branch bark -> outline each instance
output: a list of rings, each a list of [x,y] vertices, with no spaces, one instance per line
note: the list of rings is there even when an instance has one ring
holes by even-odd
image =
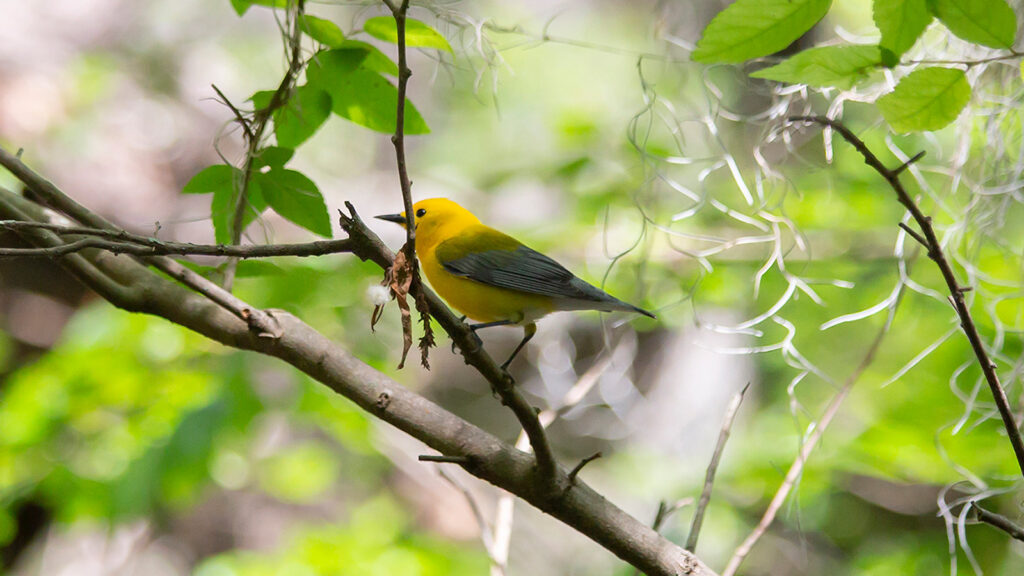
[[[403,248],[405,260],[411,268],[412,282],[410,290],[421,313],[427,308],[430,314],[437,318],[436,312],[442,308],[451,316],[451,311],[436,298],[424,298],[427,291],[421,280],[418,262],[415,252],[415,215],[413,209],[411,183],[407,168],[404,124],[407,87],[412,72],[407,63],[406,22],[410,0],[382,0],[392,13],[396,26],[399,71],[397,93],[396,124],[392,142],[394,146],[406,219],[407,242]],[[511,408],[527,434],[533,447],[539,475],[553,493],[566,488],[558,483],[558,465],[546,437],[544,429],[538,419],[537,412],[515,388],[511,377],[499,367],[495,373],[489,365],[483,370],[466,355],[466,361],[484,374],[504,404]],[[480,349],[476,335],[471,335],[471,340],[461,342],[453,336],[460,350]],[[455,325],[441,322],[446,331],[451,335]],[[359,220],[350,204],[349,209],[353,220]],[[424,331],[430,331],[429,322],[424,321]],[[490,360],[489,356],[477,354],[477,358]],[[468,328],[463,325],[463,332],[469,333]]]
[[[971,289],[960,285],[933,227],[931,218],[923,213],[913,198],[906,190],[899,179],[899,175],[908,165],[921,158],[922,154],[916,155],[908,161],[895,169],[888,169],[862,140],[840,122],[829,118],[816,116],[795,116],[789,121],[812,123],[831,128],[837,132],[862,155],[866,163],[883,177],[894,191],[899,201],[911,215],[924,235],[910,234],[928,250],[928,255],[940,270],[951,296],[951,301],[960,320],[961,326],[973,349],[997,406],[1021,472],[1024,476],[1024,442],[997,373],[995,364],[990,358],[972,317],[964,294]]]
[[[471,474],[514,494],[570,526],[651,576],[714,575],[697,557],[665,539],[611,503],[579,479],[573,485],[564,470],[554,469],[556,485],[565,488],[554,493],[538,472],[534,458],[412,392],[366,364],[295,317],[282,311],[261,311],[241,302],[250,312],[269,315],[280,329],[275,338],[262,337],[251,325],[205,293],[194,292],[146,268],[158,257],[139,258],[90,248],[58,261],[104,298],[122,309],[160,316],[228,346],[274,356],[294,366],[374,415],[416,438],[442,454],[467,458],[462,466]],[[473,340],[470,332],[433,294],[427,293],[440,323],[451,331],[471,364],[515,391],[506,376]],[[0,218],[49,222],[45,209],[12,192],[0,188]],[[45,198],[57,200],[66,213],[70,211],[81,223],[99,227],[106,221],[65,197],[54,187]],[[60,246],[65,240],[46,228],[26,228],[19,231],[30,243],[42,247]],[[375,259],[386,260],[386,249],[375,236],[353,241],[354,246],[376,245]]]
[[[117,254],[129,254],[139,256],[167,255],[214,256],[236,257],[244,259],[289,256],[307,257],[349,252],[351,242],[347,239],[341,239],[303,243],[267,245],[229,245],[223,244],[209,245],[166,241],[155,238],[130,233],[124,230],[112,230],[48,223],[0,220],[0,229],[16,231],[30,229],[46,229],[66,239],[74,237],[85,237],[53,247],[19,248],[0,247],[0,257],[57,257],[91,248],[101,249]]]

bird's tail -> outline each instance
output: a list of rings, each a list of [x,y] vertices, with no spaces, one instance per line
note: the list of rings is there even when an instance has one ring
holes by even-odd
[[[577,278],[573,278],[572,284],[583,296],[583,298],[576,300],[576,304],[572,309],[595,309],[603,311],[625,311],[638,313],[656,320],[656,316],[653,313],[618,299],[597,288]]]

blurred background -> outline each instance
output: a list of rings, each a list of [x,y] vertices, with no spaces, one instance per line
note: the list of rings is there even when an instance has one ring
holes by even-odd
[[[658,320],[591,313],[550,316],[511,371],[536,406],[558,412],[549,434],[563,465],[602,451],[581,476],[640,520],[653,522],[660,500],[680,508],[661,525],[666,537],[683,542],[726,407],[735,393],[751,383],[724,454],[697,553],[719,570],[757,522],[828,404],[852,374],[856,382],[772,525],[740,570],[745,574],[1024,574],[1024,546],[988,526],[969,524],[952,503],[975,498],[1020,523],[1024,500],[1009,444],[932,265],[896,227],[904,213],[888,188],[846,145],[780,121],[790,112],[837,112],[893,165],[925,149],[907,181],[937,222],[972,293],[977,322],[993,348],[1011,403],[1020,411],[1024,301],[1020,80],[1014,61],[972,68],[976,99],[956,125],[924,137],[893,137],[867,103],[893,84],[884,74],[868,89],[820,94],[749,79],[740,68],[692,65],[687,55],[720,2],[603,1],[415,3],[411,14],[446,35],[455,52],[413,51],[410,95],[432,130],[408,140],[415,199],[448,196],[619,297],[657,312]],[[458,470],[415,461],[427,449],[278,361],[225,348],[160,319],[121,312],[88,292],[49,260],[0,261],[0,548],[2,572],[17,575],[485,574],[507,556],[507,574],[632,574],[632,569],[569,528]],[[203,167],[244,156],[244,144],[211,83],[237,104],[279,83],[287,61],[274,11],[257,6],[240,18],[227,0],[0,0],[0,141],[81,203],[135,232],[176,240],[212,243],[209,197],[181,194],[182,186]],[[514,418],[440,337],[428,372],[413,361],[397,372],[402,335],[395,305],[371,333],[369,289],[383,278],[377,266],[340,255],[244,263],[235,292],[258,307],[288,309],[373,365],[466,419],[514,443],[519,430]],[[348,199],[365,216],[399,211],[401,200],[390,138],[333,116],[290,162],[317,183],[332,214]],[[869,2],[841,0],[801,45],[875,36]],[[394,56],[395,49],[360,32],[365,19],[385,13],[380,5],[316,2],[308,10]],[[270,214],[247,230],[247,243],[305,241],[308,233]],[[979,57],[934,26],[914,56]],[[519,330],[494,329],[483,334],[487,348],[499,359],[520,339]],[[870,365],[858,369],[892,311],[892,323]],[[395,249],[404,237],[398,226],[370,224]],[[12,176],[0,170],[0,186],[19,189]]]

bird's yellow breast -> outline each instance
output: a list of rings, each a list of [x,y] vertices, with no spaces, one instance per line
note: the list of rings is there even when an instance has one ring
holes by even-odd
[[[422,269],[431,285],[441,297],[461,313],[478,322],[493,322],[505,320],[515,322],[532,321],[554,310],[554,305],[551,298],[487,285],[479,282],[452,274],[443,268],[435,253],[436,246],[427,246],[420,250],[418,241],[418,252]]]

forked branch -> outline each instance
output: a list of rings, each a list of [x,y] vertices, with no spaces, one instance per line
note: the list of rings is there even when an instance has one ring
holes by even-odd
[[[839,121],[819,116],[797,116],[788,119],[793,122],[813,123],[829,127],[837,132],[862,155],[866,163],[883,177],[896,194],[898,200],[907,210],[921,231],[921,234],[910,234],[925,246],[929,256],[939,269],[950,293],[950,299],[959,318],[962,329],[970,343],[994,399],[1022,474],[1024,476],[1024,441],[998,376],[996,366],[991,359],[975,324],[965,297],[970,287],[960,285],[933,227],[931,218],[923,213],[913,197],[906,191],[898,176],[908,165],[923,155],[919,154],[895,169],[888,169],[860,138]]]

